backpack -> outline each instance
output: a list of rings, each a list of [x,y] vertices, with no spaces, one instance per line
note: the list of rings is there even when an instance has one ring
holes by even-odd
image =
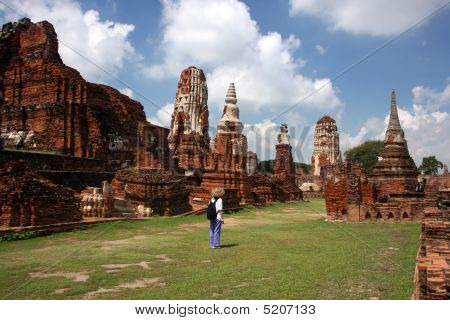
[[[210,220],[216,220],[217,218],[217,214],[215,202],[217,201],[217,198],[214,197],[214,202],[212,201],[208,204],[207,211],[207,219]]]

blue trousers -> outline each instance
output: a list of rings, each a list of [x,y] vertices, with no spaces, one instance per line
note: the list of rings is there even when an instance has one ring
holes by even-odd
[[[221,226],[221,220],[210,220],[210,247],[220,246],[220,242]]]

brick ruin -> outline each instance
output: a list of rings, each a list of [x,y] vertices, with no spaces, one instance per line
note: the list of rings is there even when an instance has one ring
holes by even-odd
[[[450,243],[449,239],[450,221],[450,211],[448,207],[446,208],[428,210],[422,222],[422,230],[418,252],[417,256],[414,280],[414,290],[413,299],[442,300],[450,300],[449,280],[450,268],[449,264],[450,254]]]
[[[324,189],[328,219],[333,220],[364,221],[378,220],[391,221],[421,221],[426,207],[435,206],[436,197],[430,197],[425,193],[423,184],[418,182],[418,171],[409,153],[406,140],[398,118],[395,90],[391,96],[391,108],[389,124],[386,132],[383,151],[371,174],[367,174],[355,164],[345,162],[326,165],[323,169],[323,173],[325,181]]]
[[[141,168],[128,168],[117,172],[111,184],[110,189],[105,192],[106,196],[111,198],[108,210],[109,214],[131,212],[138,216],[161,215],[170,216],[192,211],[192,207],[189,202],[189,198],[190,190],[187,186],[185,177],[177,175],[167,171]]]
[[[75,196],[73,190],[53,183],[39,176],[33,171],[22,161],[15,161],[6,164],[0,168],[0,216],[1,226],[6,227],[29,226],[45,225],[69,222],[80,221],[82,216],[77,206]]]
[[[298,200],[303,198],[302,192],[296,184],[296,175],[295,166],[291,152],[292,148],[289,141],[288,128],[286,124],[281,124],[279,133],[277,136],[276,153],[276,157],[274,163],[274,173],[273,178],[281,187],[285,191],[288,196],[288,200]]]
[[[327,115],[323,115],[317,122],[314,129],[313,142],[313,149],[311,159],[311,167],[310,172],[298,172],[296,182],[302,191],[305,197],[310,198],[323,198],[323,194],[324,180],[322,174],[322,170],[325,166],[341,162],[341,154],[339,144],[339,135],[336,123],[334,119]]]
[[[340,161],[341,159],[339,144],[339,134],[337,128],[336,121],[326,114],[317,121],[314,132],[314,145],[311,160],[311,170],[313,175],[320,176],[321,168],[329,164],[333,164]]]
[[[201,184],[193,190],[191,196],[195,202],[206,203],[210,200],[209,190],[216,187],[223,187],[229,190],[236,189],[237,197],[234,205],[238,206],[241,203],[246,203],[251,202],[250,193],[250,186],[247,180],[247,140],[246,136],[242,134],[243,125],[239,118],[239,108],[237,105],[237,98],[234,83],[231,83],[226,94],[225,103],[222,116],[218,123],[216,136],[211,143],[211,151],[207,158],[201,179]]]
[[[207,104],[208,96],[208,91],[206,83],[206,78],[202,70],[192,66],[181,72],[175,99],[174,106],[168,139],[168,145],[176,162],[177,166],[185,170],[186,175],[194,175],[201,174],[206,164],[206,158],[210,152],[210,140],[208,132],[209,128],[209,113]]]
[[[271,177],[257,172],[258,162],[257,154],[247,151],[247,142],[239,116],[235,84],[230,84],[226,97],[223,114],[218,124],[218,131],[211,144],[209,135],[208,90],[204,71],[195,67],[189,67],[182,71],[178,84],[170,128],[166,129],[147,122],[142,105],[110,87],[85,81],[78,71],[65,65],[59,56],[57,35],[52,25],[46,21],[33,23],[27,18],[17,22],[4,24],[0,38],[0,77],[1,81],[0,120],[0,148],[4,147],[8,150],[0,151],[0,164],[22,158],[37,173],[73,189],[79,194],[81,212],[86,217],[108,217],[130,212],[137,216],[181,214],[205,204],[209,198],[209,188],[222,187],[226,189],[225,202],[226,207],[238,206],[244,203],[281,201],[302,199],[302,193],[295,184],[295,170],[286,125],[282,125],[276,146],[275,173]],[[39,153],[19,153],[13,150],[35,151]]]
[[[90,83],[84,80],[78,71],[65,65],[58,52],[58,42],[56,33],[52,25],[46,21],[35,23],[25,18],[13,23],[4,24],[0,36],[0,80],[1,94],[0,107],[0,131],[5,147],[21,149],[43,151],[75,156],[126,161],[134,162],[137,130],[139,122],[146,122],[143,106],[138,102],[122,94],[118,90],[104,85]]]

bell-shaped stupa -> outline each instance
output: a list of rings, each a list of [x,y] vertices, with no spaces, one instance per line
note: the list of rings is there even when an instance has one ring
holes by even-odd
[[[242,133],[243,125],[239,118],[239,108],[237,105],[237,98],[234,83],[230,83],[226,96],[225,100],[225,104],[222,116],[218,123],[218,133]]]

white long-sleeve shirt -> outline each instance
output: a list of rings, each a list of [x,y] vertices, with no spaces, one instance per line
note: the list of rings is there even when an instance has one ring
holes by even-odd
[[[223,204],[222,198],[218,198],[215,203],[215,206],[217,214],[217,220],[220,220],[221,222],[222,218]],[[214,198],[211,198],[210,202],[214,202]]]

